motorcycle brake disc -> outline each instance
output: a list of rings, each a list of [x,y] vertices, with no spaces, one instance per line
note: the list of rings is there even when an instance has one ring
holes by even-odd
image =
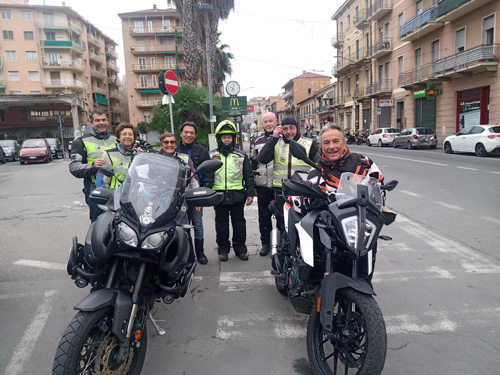
[[[127,360],[115,369],[111,369],[109,366],[112,360],[111,355],[114,355],[119,348],[119,343],[115,337],[106,336],[101,342],[97,351],[96,356],[96,360],[94,368],[96,375],[126,375],[128,372],[132,363],[133,358],[134,354],[134,348],[130,347],[127,351]]]

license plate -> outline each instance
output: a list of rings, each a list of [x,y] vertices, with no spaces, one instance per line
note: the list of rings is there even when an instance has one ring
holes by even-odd
[[[37,159],[37,157],[35,156],[30,156],[29,159]]]

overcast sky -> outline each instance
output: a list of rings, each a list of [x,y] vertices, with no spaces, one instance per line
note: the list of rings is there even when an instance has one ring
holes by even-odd
[[[305,70],[331,76],[335,50],[331,45],[331,39],[335,32],[335,26],[331,17],[344,0],[235,0],[235,11],[230,14],[228,20],[221,22],[219,28],[222,32],[221,41],[230,46],[230,50],[235,56],[233,62],[233,75],[228,79],[238,81],[242,90],[241,94],[249,97],[277,95],[283,92],[282,86]],[[154,3],[161,9],[168,8],[166,0],[135,1],[129,0],[114,1],[108,0],[65,0],[66,5],[71,7],[85,18],[94,24],[119,44],[118,51],[120,55],[119,64],[122,75],[125,71],[124,66],[121,21],[116,14],[153,8]],[[45,0],[45,5],[62,5],[62,1]],[[42,5],[44,0],[29,0],[30,5]]]

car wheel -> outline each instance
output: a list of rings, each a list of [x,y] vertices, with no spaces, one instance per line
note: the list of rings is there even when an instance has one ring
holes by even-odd
[[[399,148],[398,147],[395,140],[394,140],[392,145],[394,149],[395,148]]]
[[[24,162],[22,161],[19,162],[21,163],[19,164],[24,165]]]
[[[478,143],[475,147],[475,152],[476,156],[483,157],[487,156],[488,154],[483,144],[482,143]]]
[[[17,154],[15,154],[14,161],[19,161],[19,155]]]
[[[451,144],[448,142],[447,141],[444,145],[444,152],[448,154],[452,154],[453,152],[453,150]]]
[[[409,142],[408,140],[407,145],[408,150],[410,150],[414,149],[414,148],[410,141]]]
[[[378,144],[379,147],[382,147],[383,145],[381,139],[379,139]]]
[[[431,147],[430,145],[430,149],[436,149],[437,146],[436,145],[432,145]]]
[[[370,141],[371,140],[367,139],[367,144],[370,148],[372,146]]]

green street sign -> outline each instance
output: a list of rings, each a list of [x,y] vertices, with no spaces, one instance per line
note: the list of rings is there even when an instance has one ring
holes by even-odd
[[[230,97],[222,97],[221,102],[222,112],[228,116],[247,115],[247,96],[232,96]]]

